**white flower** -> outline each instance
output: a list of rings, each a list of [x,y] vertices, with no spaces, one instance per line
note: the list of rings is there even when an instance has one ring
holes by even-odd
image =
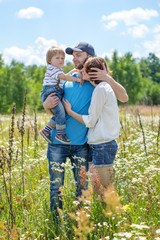
[[[149,227],[145,225],[132,224],[131,227],[134,227],[138,229],[149,229]]]

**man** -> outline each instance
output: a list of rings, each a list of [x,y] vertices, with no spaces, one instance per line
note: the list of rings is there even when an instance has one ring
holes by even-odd
[[[85,187],[81,182],[81,175],[80,177],[81,166],[85,167],[87,171],[87,166],[89,154],[88,153],[87,134],[88,130],[85,125],[79,122],[70,116],[66,114],[66,133],[71,141],[71,145],[60,144],[55,139],[56,131],[54,128],[51,133],[51,139],[53,143],[48,145],[48,151],[47,155],[49,163],[50,185],[50,204],[51,210],[56,210],[57,207],[62,208],[62,202],[60,199],[60,193],[59,188],[64,185],[64,169],[63,165],[66,161],[66,158],[69,157],[73,168],[74,178],[76,182],[76,197],[81,195],[82,191]],[[74,111],[82,115],[87,115],[94,87],[86,80],[82,85],[77,82],[66,82],[64,86],[64,99],[66,99],[71,103],[73,111]],[[85,61],[90,57],[95,56],[95,52],[93,46],[88,43],[84,42],[80,42],[76,47],[72,48],[66,48],[66,53],[73,56],[73,62],[76,69],[82,69]],[[109,83],[114,91],[118,100],[122,102],[128,101],[128,96],[125,89],[110,76],[106,72],[104,67],[105,70],[95,69],[94,75],[95,79],[100,79],[105,81]],[[46,110],[55,107],[58,103],[59,99],[52,94],[52,95],[48,97],[44,103],[44,107]],[[74,74],[74,76],[78,77],[78,74]],[[94,73],[89,73],[92,75]]]

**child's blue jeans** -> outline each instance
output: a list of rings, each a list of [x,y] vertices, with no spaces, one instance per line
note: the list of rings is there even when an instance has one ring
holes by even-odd
[[[41,92],[41,101],[44,102],[48,96],[52,93],[56,93],[56,96],[60,99],[59,104],[55,107],[50,110],[54,113],[55,116],[56,128],[58,130],[60,130],[65,129],[66,125],[65,124],[66,120],[65,115],[65,111],[63,105],[61,101],[63,93],[63,89],[59,89],[54,86],[46,85],[48,86],[44,86],[42,91]]]

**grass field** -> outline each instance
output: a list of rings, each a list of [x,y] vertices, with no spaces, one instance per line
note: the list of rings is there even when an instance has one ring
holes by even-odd
[[[0,126],[0,143],[1,147],[0,158],[0,239],[74,239],[89,240],[112,239],[123,239],[156,240],[160,239],[160,146],[159,142],[160,138],[160,107],[153,107],[139,106],[119,108],[121,124],[121,133],[118,142],[119,149],[114,163],[115,175],[114,186],[110,186],[107,190],[103,190],[102,194],[95,194],[92,190],[89,182],[89,189],[84,191],[81,199],[75,200],[74,196],[75,190],[75,186],[69,159],[67,160],[65,168],[65,186],[61,189],[63,202],[63,212],[59,210],[61,222],[58,226],[53,221],[49,206],[49,184],[48,161],[46,157],[47,149],[47,143],[43,140],[39,134],[39,130],[48,122],[49,115],[43,113],[27,112],[25,114],[17,115],[13,112],[10,116],[1,115]],[[78,210],[77,205],[81,200],[84,204]]]

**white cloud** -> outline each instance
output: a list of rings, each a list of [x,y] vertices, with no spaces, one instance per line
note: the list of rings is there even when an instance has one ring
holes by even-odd
[[[159,33],[160,31],[160,24],[157,24],[154,29],[153,32],[155,33]]]
[[[12,46],[12,47],[4,49],[3,58],[5,63],[8,64],[14,59],[15,60],[19,62],[22,62],[26,64],[26,65],[30,65],[35,64],[39,65],[43,64],[44,58],[43,60],[43,56],[41,57],[37,55],[34,51],[32,47],[28,47],[25,49],[21,49],[15,46]]]
[[[113,53],[115,50],[116,49],[111,49],[111,51],[109,52],[105,52],[101,54],[102,59],[103,58],[108,57],[110,61],[112,59]],[[118,57],[122,57],[122,55],[119,51],[118,53]]]
[[[133,58],[141,58],[142,57],[140,53],[137,51],[136,51],[132,53]]]
[[[142,44],[146,50],[146,54],[151,53],[149,52],[155,53],[156,56],[160,58],[160,34],[158,34],[154,36],[154,40],[152,41],[146,41],[142,43]]]
[[[126,26],[132,26],[136,25],[141,21],[151,20],[150,19],[151,17],[155,17],[159,16],[158,12],[155,10],[144,9],[140,8],[135,8],[137,9],[125,10],[117,12],[113,12],[113,13],[107,16],[103,15],[102,18],[102,20],[103,22],[108,21],[108,22],[113,21],[120,22],[120,21],[124,22]]]
[[[18,10],[20,11],[15,14],[20,18],[30,19],[37,18],[41,18],[43,14],[43,10],[40,9],[35,7],[29,7],[29,8]]]
[[[143,24],[139,25],[138,25],[132,28],[128,28],[128,33],[130,34],[135,38],[144,38],[149,31],[149,29]]]
[[[106,24],[104,24],[104,25],[107,30],[115,28],[118,24],[116,21],[111,21]]]
[[[13,46],[9,48],[5,48],[3,52],[3,57],[5,64],[10,64],[13,59],[19,62],[21,62],[25,64],[26,65],[31,65],[35,64],[39,66],[40,65],[46,65],[46,53],[49,47],[53,46],[57,46],[57,42],[56,40],[48,40],[42,37],[38,37],[35,41],[35,44],[32,46],[27,46],[26,49],[22,49],[16,46]],[[66,61],[72,61],[72,56],[66,54]],[[58,45],[60,47],[65,50],[66,46],[64,45]]]

